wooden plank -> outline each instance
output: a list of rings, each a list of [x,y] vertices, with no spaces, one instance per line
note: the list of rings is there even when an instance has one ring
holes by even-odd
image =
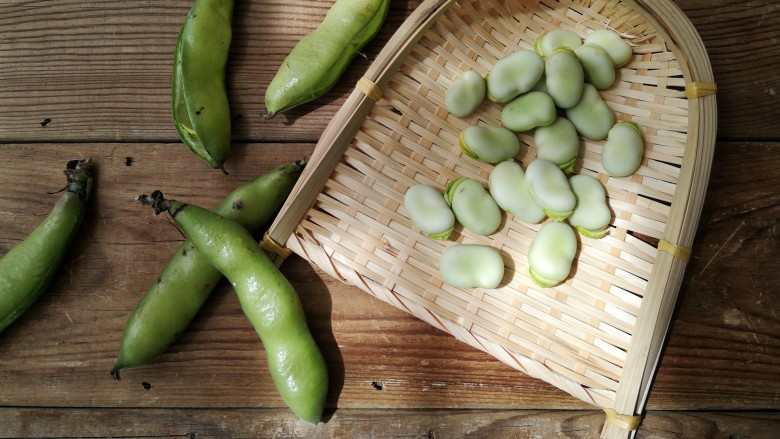
[[[0,142],[64,140],[71,141],[178,141],[172,124],[170,106],[171,61],[177,33],[191,3],[185,0],[128,2],[121,1],[91,2],[61,0],[46,2],[3,2],[0,6],[0,122]],[[321,99],[269,121],[262,119],[264,91],[282,60],[300,38],[315,27],[328,5],[311,0],[293,3],[278,0],[266,2],[236,2],[234,36],[228,73],[234,137],[237,142],[281,141],[314,142],[381,47],[419,1],[393,2],[386,23],[378,37],[365,48],[366,58],[358,57],[335,89]],[[774,50],[773,42],[780,37],[778,6],[772,2],[738,2],[734,0],[680,0],[676,3],[684,10],[698,30],[709,53],[719,91],[719,135],[728,138],[776,139],[780,137],[776,91],[780,70],[773,68],[774,56],[754,56]]]
[[[227,284],[221,284],[201,314],[171,349],[151,365],[123,373],[123,381],[113,381],[109,375],[127,316],[183,238],[165,217],[157,217],[133,200],[136,195],[159,188],[171,195],[212,207],[237,184],[277,165],[297,159],[311,152],[312,144],[238,144],[230,176],[208,168],[179,144],[11,144],[0,147],[0,188],[0,255],[21,239],[47,214],[56,195],[46,195],[62,186],[61,166],[72,157],[90,156],[98,163],[95,198],[80,238],[48,294],[0,337],[0,406],[83,407],[282,407],[265,367],[262,348]],[[780,217],[778,159],[779,143],[720,143],[717,148],[715,164],[701,224],[670,337],[649,402],[649,409],[780,409],[780,341],[780,297],[773,293],[780,281],[777,221]],[[330,277],[294,256],[281,267],[301,294],[318,342],[323,346],[331,372],[332,388],[327,406],[346,408],[508,408],[583,409],[585,405],[551,386],[528,377],[412,317]]]
[[[65,438],[88,437],[113,437],[154,438],[181,437],[192,438],[255,437],[293,438],[326,439],[359,438],[417,438],[438,439],[505,437],[517,439],[553,438],[586,439],[597,437],[604,420],[604,413],[595,411],[473,410],[435,410],[429,411],[340,409],[328,413],[325,422],[315,426],[300,421],[284,410],[240,409],[185,410],[147,409],[52,409],[0,408],[0,437],[58,437]],[[637,439],[772,439],[780,426],[780,414],[760,412],[662,412],[648,412],[637,434]]]

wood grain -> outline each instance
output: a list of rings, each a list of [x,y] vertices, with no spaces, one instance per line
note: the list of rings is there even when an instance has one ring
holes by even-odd
[[[10,1],[0,4],[0,255],[24,238],[49,211],[63,182],[62,169],[68,159],[90,156],[97,164],[96,190],[82,232],[47,294],[19,321],[0,334],[0,437],[171,436],[246,437],[274,431],[275,437],[518,437],[594,437],[603,422],[603,415],[548,384],[527,377],[422,322],[322,273],[294,255],[282,267],[302,297],[309,320],[331,368],[330,421],[315,428],[298,423],[283,406],[267,374],[263,349],[227,283],[221,283],[189,330],[153,364],[125,372],[120,382],[109,376],[127,316],[183,238],[167,217],[154,215],[134,201],[136,195],[156,189],[213,208],[234,186],[276,166],[310,154],[316,140],[379,49],[419,1],[393,1],[386,27],[335,89],[324,98],[269,121],[262,120],[262,94],[275,69],[298,38],[315,26],[328,7],[314,0],[236,2],[235,38],[228,72],[236,140],[226,176],[208,168],[179,142],[170,117],[171,52],[190,1]],[[778,220],[780,216],[780,124],[776,90],[780,7],[776,2],[679,0],[707,47],[718,84],[719,139],[704,209],[667,343],[648,404],[650,411],[638,434],[638,438],[774,438],[780,423],[780,321]]]
[[[328,423],[313,426],[299,421],[284,410],[220,409],[205,410],[125,409],[86,410],[82,409],[0,409],[0,435],[15,437],[108,437],[127,436],[127,432],[134,432],[133,437],[160,438],[179,437],[194,438],[253,437],[328,439],[359,438],[371,439],[396,438],[455,439],[460,438],[567,439],[589,439],[597,436],[604,421],[604,413],[592,411],[475,410],[434,410],[422,412],[407,410],[372,410],[346,409],[328,413]],[[635,437],[644,439],[773,439],[780,424],[780,415],[760,412],[729,414],[714,412],[664,412],[649,412]]]

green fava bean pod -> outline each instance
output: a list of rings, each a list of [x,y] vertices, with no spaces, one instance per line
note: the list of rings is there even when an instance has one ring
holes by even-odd
[[[458,117],[465,117],[474,112],[485,99],[486,95],[486,88],[485,79],[475,71],[469,70],[463,74],[463,76],[454,82],[447,91],[445,97],[445,108],[452,114]]]
[[[547,217],[544,211],[530,194],[526,179],[525,172],[519,164],[513,160],[507,160],[496,165],[490,173],[489,182],[489,192],[500,208],[512,214],[519,219],[528,223],[538,223]]]
[[[462,177],[449,183],[445,190],[444,198],[452,209],[457,221],[467,229],[478,235],[489,235],[493,233],[499,228],[501,221],[501,212],[497,204],[481,183],[471,178]]]
[[[615,67],[612,60],[607,52],[602,47],[592,43],[588,43],[576,48],[575,53],[583,67],[585,74],[585,81],[591,84],[599,90],[607,89],[615,82],[616,76]]]
[[[488,126],[475,126],[469,127],[462,131],[459,137],[459,145],[466,155],[480,161],[493,164],[515,157],[519,153],[521,146],[520,141],[516,134],[508,129],[502,127]]]
[[[491,246],[476,244],[457,244],[446,249],[442,254],[439,265],[439,271],[445,283],[457,288],[483,288],[492,289],[497,287],[503,278],[504,272],[504,262],[499,251]]]
[[[644,153],[644,143],[642,133],[638,125],[634,122],[629,121],[615,124],[613,128],[609,131],[607,139],[602,150],[602,156],[601,160],[605,170],[612,176],[617,177],[625,177],[631,175],[637,171],[641,164]]]
[[[544,62],[541,56],[531,50],[521,49],[499,59],[488,74],[486,78],[487,88],[487,98],[494,102],[505,103],[530,90],[535,86],[544,74]]]
[[[92,172],[92,163],[88,160],[72,160],[66,166],[67,186],[46,218],[23,240],[6,253],[0,260],[0,333],[18,318],[43,295],[58,269],[64,256],[77,234],[85,214],[87,203],[91,193],[93,181]]]
[[[124,331],[118,358],[110,373],[119,380],[121,370],[145,365],[164,352],[189,325],[223,276],[194,246],[190,240],[186,240],[174,254],[128,318]],[[253,234],[258,233],[273,217],[287,198],[306,164],[306,159],[282,165],[241,185],[231,192],[214,210],[218,214],[237,222]]]
[[[228,279],[235,290],[244,313],[260,337],[264,346],[272,379],[284,402],[302,420],[316,424],[321,419],[327,394],[328,374],[324,358],[309,329],[300,300],[293,286],[260,247],[250,233],[239,224],[198,206],[164,198],[161,192],[155,191],[149,196],[142,195],[138,198],[142,203],[151,205],[157,214],[167,211],[203,256]]]
[[[571,108],[566,109],[566,118],[570,120],[577,129],[578,133],[589,140],[602,140],[606,138],[610,129],[615,125],[615,115],[608,105],[603,99],[598,91],[592,84],[585,83],[582,96],[579,102]]]
[[[585,82],[584,71],[582,65],[573,50],[566,47],[562,47],[554,50],[545,58],[545,73],[546,89],[548,94],[552,99],[557,107],[564,109],[574,106],[580,99],[582,95]]]
[[[576,234],[571,226],[563,222],[549,222],[542,225],[534,236],[530,245],[528,255],[529,271],[533,281],[538,285],[545,288],[554,286],[564,281],[571,271],[573,262],[576,255],[578,244]]]
[[[182,140],[193,152],[210,166],[224,171],[223,164],[227,157],[231,146],[231,123],[230,108],[225,83],[225,77],[232,34],[233,0],[196,0],[181,28],[175,49],[173,83],[172,87],[174,124]]]
[[[541,35],[535,40],[534,49],[537,53],[543,57],[547,57],[555,50],[562,47],[566,47],[573,50],[580,46],[583,42],[581,37],[575,32],[565,29],[556,29]]]
[[[536,158],[551,161],[557,165],[567,174],[572,172],[580,149],[580,138],[575,126],[567,119],[563,117],[559,117],[551,124],[543,127],[539,127],[534,130],[534,141],[537,151]]]
[[[413,224],[428,236],[433,239],[444,240],[448,239],[454,229],[455,221],[455,216],[450,207],[447,203],[441,191],[429,185],[423,184],[419,184],[409,188],[404,195],[404,205],[408,215]]]
[[[572,214],[568,219],[569,223],[585,236],[592,238],[601,238],[607,234],[612,215],[607,202],[606,194],[602,185],[597,178],[582,174],[573,176],[569,180],[570,186],[577,199],[577,204]]]
[[[576,205],[576,199],[570,187],[564,172],[556,165],[548,160],[536,159],[527,166],[526,173],[526,179],[530,193],[549,218],[555,221],[563,221],[572,213]]]
[[[539,91],[531,91],[516,98],[504,106],[501,115],[501,122],[503,126],[512,131],[517,132],[529,131],[535,128],[548,125],[554,122],[557,116],[557,110],[553,99],[546,93]]]
[[[266,118],[270,118],[279,113],[319,98],[333,88],[358,52],[372,40],[382,27],[390,4],[390,0],[336,0],[318,27],[299,41],[285,59],[266,90],[264,100],[267,111]]]
[[[617,33],[609,29],[599,29],[587,35],[584,41],[587,44],[595,44],[600,46],[606,50],[612,60],[615,67],[619,68],[627,64],[633,55],[632,47]]]

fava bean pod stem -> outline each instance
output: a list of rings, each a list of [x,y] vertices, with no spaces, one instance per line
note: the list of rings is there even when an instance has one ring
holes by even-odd
[[[57,201],[49,214],[24,240],[14,247],[0,259],[0,333],[28,309],[43,294],[53,278],[65,254],[75,237],[85,214],[86,206],[92,190],[92,163],[88,160],[74,160],[67,163],[65,171],[67,183],[63,193]]]

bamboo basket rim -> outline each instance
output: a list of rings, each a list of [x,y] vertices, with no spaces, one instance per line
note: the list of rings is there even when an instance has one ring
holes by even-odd
[[[680,9],[670,0],[561,0],[523,1],[495,0],[492,6],[509,11],[516,5],[524,13],[535,5],[555,6],[564,3],[588,10],[597,7],[628,8],[625,20],[641,18],[642,24],[653,31],[652,37],[660,41],[675,70],[669,83],[680,77],[680,86],[670,86],[671,90],[682,96],[687,106],[674,116],[685,121],[684,139],[671,138],[684,146],[678,163],[673,164],[678,173],[672,185],[667,211],[657,236],[658,247],[642,249],[650,261],[636,262],[651,266],[639,305],[625,308],[636,315],[627,339],[614,344],[624,351],[623,366],[616,368],[614,381],[608,389],[600,387],[599,377],[593,379],[593,386],[578,381],[563,368],[556,368],[514,350],[476,330],[464,326],[462,316],[432,302],[405,297],[392,285],[372,279],[368,265],[381,267],[384,262],[354,251],[366,261],[364,265],[349,262],[347,256],[338,254],[339,236],[333,233],[352,233],[345,228],[334,232],[320,227],[317,222],[333,215],[338,222],[341,208],[359,215],[371,210],[369,195],[355,193],[334,174],[341,161],[350,161],[340,171],[348,177],[368,179],[360,168],[370,168],[371,164],[361,162],[359,148],[381,148],[380,141],[361,134],[361,130],[402,113],[391,105],[400,82],[393,82],[396,76],[412,70],[405,63],[421,53],[420,41],[431,36],[441,20],[459,20],[454,8],[468,9],[476,0],[425,0],[408,17],[386,44],[322,134],[301,177],[265,237],[271,246],[298,254],[334,277],[359,288],[451,334],[463,342],[489,353],[503,363],[555,385],[575,397],[604,409],[607,416],[602,435],[603,439],[633,437],[645,407],[699,220],[711,166],[717,123],[714,79],[706,50],[694,27]],[[605,354],[605,358],[575,358],[573,369],[590,366],[612,372],[611,357]],[[584,319],[602,319],[621,330],[621,321],[611,321],[607,313],[581,316],[581,321],[563,322],[570,334],[576,332]],[[578,301],[577,294],[596,294],[581,284],[565,286],[557,293]],[[416,117],[421,111],[437,115],[437,106],[423,99],[413,105],[417,110],[404,109]],[[544,348],[544,354],[563,363],[572,360],[553,344]],[[609,259],[611,251],[622,242],[593,245]],[[551,302],[551,297],[535,293],[534,302],[539,308]],[[324,190],[336,191],[340,197],[329,201],[320,196]],[[422,89],[434,87],[437,81],[419,77]],[[662,176],[673,171],[661,166],[648,172]],[[615,203],[636,206],[630,198],[616,196]],[[523,329],[533,338],[540,329],[527,325]],[[497,312],[505,312],[501,303],[485,306]],[[583,270],[583,276],[599,276],[598,270]],[[467,294],[456,292],[453,297],[471,300]],[[640,206],[653,219],[652,206]],[[418,135],[410,131],[399,133],[397,137]],[[569,342],[575,347],[582,343],[575,338]],[[437,59],[429,63],[447,63],[447,59]],[[423,259],[426,251],[413,252]],[[326,207],[319,210],[314,208],[315,202]],[[505,300],[487,295],[491,301]],[[500,320],[489,317],[487,323]],[[330,235],[333,242],[322,238]]]

